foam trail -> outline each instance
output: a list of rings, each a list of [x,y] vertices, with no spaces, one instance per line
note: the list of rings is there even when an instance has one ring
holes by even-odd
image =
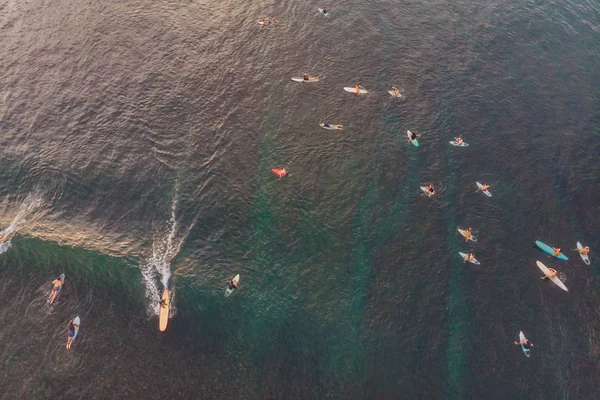
[[[6,229],[0,231],[0,237],[2,241],[0,245],[0,254],[1,254],[9,250],[11,246],[11,242],[10,240],[15,232],[17,227],[27,222],[25,218],[34,217],[33,220],[38,220],[43,215],[34,215],[39,214],[43,204],[43,199],[40,195],[35,195],[30,195],[22,202],[16,215]]]
[[[156,232],[152,246],[152,252],[149,258],[139,266],[143,277],[146,288],[146,296],[149,301],[148,309],[149,315],[158,315],[160,307],[159,304],[161,298],[162,290],[168,286],[171,275],[171,262],[179,251],[188,233],[195,222],[189,227],[183,235],[179,235],[179,223],[176,217],[178,208],[178,201],[176,195],[171,206],[171,216],[167,225],[167,235],[165,236],[160,232]],[[171,305],[175,296],[171,292]],[[163,287],[159,287],[159,281]]]

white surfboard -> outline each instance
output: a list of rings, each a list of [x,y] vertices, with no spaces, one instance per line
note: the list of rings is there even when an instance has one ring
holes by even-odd
[[[319,126],[325,129],[334,130],[342,130],[343,128],[343,126],[341,125],[329,124],[329,126],[326,126],[325,123],[320,123]]]
[[[225,297],[227,297],[236,289],[230,289],[229,286],[228,286],[225,292]],[[236,285],[237,287],[240,277],[240,276],[238,273],[232,280]]]
[[[328,17],[329,15],[329,13],[327,12],[323,12],[323,8],[318,8],[319,11],[321,15],[326,16],[324,17]]]
[[[568,292],[568,289],[558,277],[556,277],[551,279],[554,283],[562,289]],[[536,263],[540,270],[546,275],[550,274],[550,270],[542,263],[540,261],[536,261]]]
[[[355,87],[344,87],[343,89],[347,92],[353,93],[355,94],[364,94],[368,93],[368,91],[364,89],[360,88],[358,93],[356,93],[356,91]]]
[[[464,237],[466,238],[466,230],[460,229],[461,228],[457,228],[458,232]],[[472,235],[471,235],[468,240],[471,240],[473,242],[477,242],[477,239]]]
[[[522,331],[520,331],[519,336],[519,343],[526,341],[526,338]],[[526,348],[521,344],[521,347],[524,353],[527,357],[530,357],[530,350]]]
[[[431,193],[428,188],[424,186],[420,186],[420,188],[424,193],[426,195],[429,197],[433,196],[434,194]],[[435,189],[434,192],[435,194]]]
[[[484,194],[489,197],[492,197],[492,195],[490,191],[488,190],[483,191]],[[479,182],[476,182],[477,185],[480,190],[484,185]]]
[[[590,260],[588,255],[584,255],[580,253],[579,253],[581,257],[586,265],[590,265]],[[579,250],[583,250],[583,248],[584,248],[580,242],[577,242],[577,249]]]
[[[308,80],[306,80],[302,77],[292,77],[291,80],[295,82],[303,83],[307,83],[318,82],[319,80],[319,78],[318,77],[314,77],[310,76]]]
[[[268,20],[266,24],[263,20],[261,20],[257,22],[259,23],[257,24],[262,25],[273,25],[278,23],[278,21],[276,20]]]
[[[467,262],[467,261],[476,265],[480,265],[480,262],[476,259],[474,258],[471,260],[470,261],[466,259],[468,256],[468,254],[467,253],[459,252],[460,256],[462,257],[465,262]]]
[[[388,92],[392,97],[396,98],[400,98],[403,96],[399,93],[396,95],[393,90],[389,90]]]
[[[470,145],[464,142],[464,141],[459,144],[456,143],[456,141],[450,141],[449,143],[454,146],[461,147],[467,147]]]

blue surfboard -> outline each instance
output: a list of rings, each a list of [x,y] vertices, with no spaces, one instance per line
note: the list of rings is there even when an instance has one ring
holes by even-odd
[[[536,246],[546,253],[551,255],[555,253],[552,247],[538,240],[535,242]],[[558,255],[560,256],[555,257],[562,260],[568,260],[568,258],[563,254]]]

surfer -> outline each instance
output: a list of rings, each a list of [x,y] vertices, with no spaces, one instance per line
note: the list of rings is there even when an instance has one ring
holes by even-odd
[[[417,138],[421,135],[411,131],[410,134],[409,141],[411,142],[417,139]]]
[[[488,190],[490,186],[490,185],[486,183],[487,184],[485,184],[480,188],[478,189],[481,190],[482,192]]]
[[[327,11],[325,7],[323,7],[322,10],[322,14],[327,14]]]
[[[584,248],[580,250],[581,249],[574,249],[577,250],[581,255],[585,255],[584,256],[588,254],[590,250],[589,246],[585,246]]]
[[[472,230],[470,226],[466,231],[465,229],[465,233],[464,235],[466,243],[472,236]]]
[[[455,137],[455,144],[457,145],[461,145],[463,143],[463,139],[460,137]]]
[[[323,126],[327,128],[330,128],[331,126],[329,123],[323,122]]]
[[[360,94],[360,85],[357,83],[355,86],[355,94]]]
[[[522,345],[523,347],[524,348],[528,350],[531,348],[529,347],[533,347],[533,345],[528,339],[524,338],[524,340],[522,340],[519,342],[513,342],[517,345]]]
[[[433,185],[431,183],[428,187],[427,185],[427,191],[428,189],[429,196],[433,196],[435,194]]]
[[[228,289],[233,291],[234,290],[238,288],[238,287],[235,281],[233,280],[232,280],[228,282]]]
[[[277,175],[281,178],[285,177],[287,174],[287,172],[285,168],[281,168],[283,169],[272,169],[272,172]]]
[[[62,279],[61,281],[60,277],[52,281],[53,288],[48,298],[48,303],[52,304],[60,291],[63,284]]]
[[[552,247],[552,248],[554,252],[552,255],[552,256],[557,257],[561,255],[561,249],[559,248]]]
[[[548,274],[544,274],[546,275],[542,277],[539,279],[544,279],[549,278],[547,279],[552,279],[557,277],[558,273],[555,269],[551,268],[549,268],[550,273]]]
[[[394,86],[392,86],[392,89],[391,87],[393,94],[393,96],[398,97],[400,94],[400,92],[398,88]]]
[[[69,323],[68,330],[68,338],[66,346],[67,349],[70,349],[75,336],[75,329],[78,328],[78,325],[74,324],[72,319]]]
[[[307,81],[311,79],[310,78],[308,74],[303,74],[302,76],[303,80]]]
[[[166,300],[167,299],[161,299],[159,303],[161,308],[167,308],[168,304]]]
[[[473,252],[470,253],[464,258],[465,262],[474,260],[475,257]]]

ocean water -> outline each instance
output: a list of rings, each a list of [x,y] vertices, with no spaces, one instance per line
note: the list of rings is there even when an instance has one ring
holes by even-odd
[[[600,2],[588,0],[544,1],[337,1],[333,4],[293,1],[162,1],[0,0],[0,226],[10,238],[0,248],[0,397],[4,399],[173,399],[600,399],[600,255],[600,107]],[[172,315],[166,333],[158,332],[158,299],[165,285],[172,291]],[[536,259],[560,271],[569,293],[540,278]],[[570,260],[561,262],[532,247],[536,239],[562,248]],[[82,318],[80,333],[70,351],[65,350],[67,322],[77,314]],[[61,273],[67,275],[64,289],[53,306],[45,304],[51,281]],[[521,329],[534,344],[529,360],[514,343]],[[574,250],[577,240],[591,247],[592,266],[585,266]],[[472,226],[479,242],[466,245],[455,227]],[[321,77],[318,83],[298,84],[289,79],[306,72]],[[226,281],[240,273],[240,289],[225,299]],[[473,250],[482,265],[463,264],[457,252]],[[434,183],[439,194],[430,199],[420,194],[419,185]],[[341,88],[361,83],[370,94],[356,97]],[[422,132],[418,149],[406,142],[407,129]],[[476,192],[475,181],[490,183],[492,199]],[[322,121],[344,125],[344,131],[326,131],[317,125]],[[470,147],[456,148],[447,143],[460,134]],[[277,17],[279,24],[263,27],[256,22],[263,17]],[[269,169],[286,167],[289,176],[279,180]],[[392,100],[386,92],[394,84],[404,97]],[[316,7],[327,6],[331,16],[321,17]]]

